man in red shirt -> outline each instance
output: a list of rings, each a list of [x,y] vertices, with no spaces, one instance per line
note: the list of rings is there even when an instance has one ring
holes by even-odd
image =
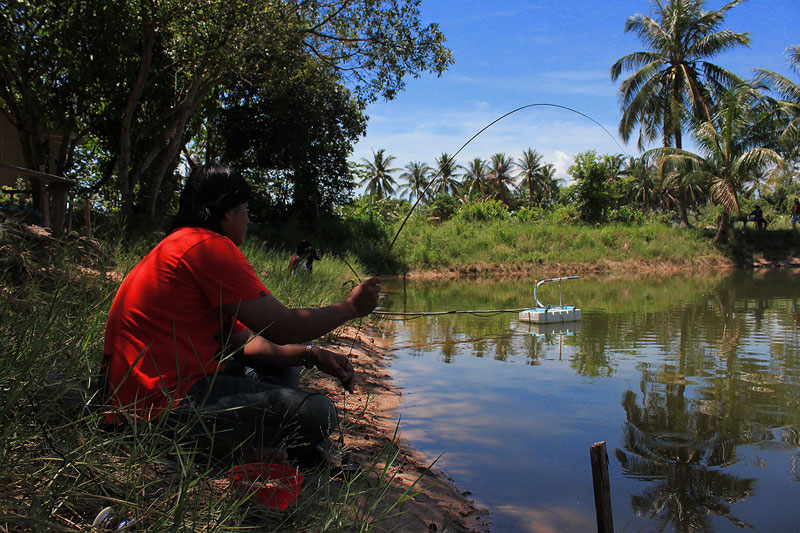
[[[239,249],[246,235],[249,185],[235,170],[223,165],[209,165],[197,170],[187,180],[172,231],[124,278],[112,305],[106,328],[107,394],[116,411],[114,421],[150,419],[166,414],[179,423],[203,420],[197,427],[214,429],[204,435],[215,450],[225,452],[248,445],[258,448],[283,448],[305,451],[323,444],[338,422],[334,405],[327,397],[299,389],[299,366],[314,367],[339,379],[346,390],[353,392],[355,370],[345,356],[305,343],[332,330],[351,319],[369,314],[377,304],[379,287],[374,277],[357,286],[343,302],[316,309],[288,309],[267,291]]]

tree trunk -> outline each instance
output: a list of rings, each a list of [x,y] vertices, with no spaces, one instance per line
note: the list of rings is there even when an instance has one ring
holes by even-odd
[[[679,214],[679,223],[680,227],[691,227],[691,224],[688,219],[688,212],[686,188],[682,181],[682,176],[679,181],[677,199]],[[678,149],[682,149],[682,140],[680,126],[679,124],[674,132],[675,146]]]
[[[118,163],[118,183],[120,188],[123,213],[130,216],[133,212],[133,184],[131,178],[131,127],[133,119],[146,85],[147,77],[150,71],[155,40],[155,26],[146,9],[142,10],[142,24],[143,48],[140,67],[125,108],[120,129],[120,141]]]
[[[730,218],[727,210],[724,210],[720,216],[719,221],[718,230],[714,238],[714,242],[720,244],[727,244],[729,239]]]

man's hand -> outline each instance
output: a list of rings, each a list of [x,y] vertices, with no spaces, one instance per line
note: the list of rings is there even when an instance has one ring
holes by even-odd
[[[354,389],[355,377],[354,368],[346,356],[316,346],[311,350],[311,355],[317,368],[323,372],[339,379],[347,392],[353,393]]]
[[[365,316],[371,313],[377,305],[380,289],[378,277],[373,277],[364,281],[353,289],[348,296],[346,301],[354,312],[356,318]]]

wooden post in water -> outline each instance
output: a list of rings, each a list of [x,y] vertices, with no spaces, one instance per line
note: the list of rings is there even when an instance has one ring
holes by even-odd
[[[596,513],[598,533],[614,533],[613,523],[610,486],[608,468],[608,458],[606,450],[606,441],[594,443],[590,448],[590,452]]]

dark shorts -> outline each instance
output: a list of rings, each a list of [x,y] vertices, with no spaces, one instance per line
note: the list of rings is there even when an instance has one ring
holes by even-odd
[[[213,450],[224,452],[248,445],[265,448],[302,449],[322,443],[339,424],[335,406],[327,396],[298,389],[300,369],[293,367],[255,372],[237,362],[231,361],[224,372],[204,378],[193,385],[186,396],[173,413],[183,423],[192,425],[192,434],[204,439]]]

